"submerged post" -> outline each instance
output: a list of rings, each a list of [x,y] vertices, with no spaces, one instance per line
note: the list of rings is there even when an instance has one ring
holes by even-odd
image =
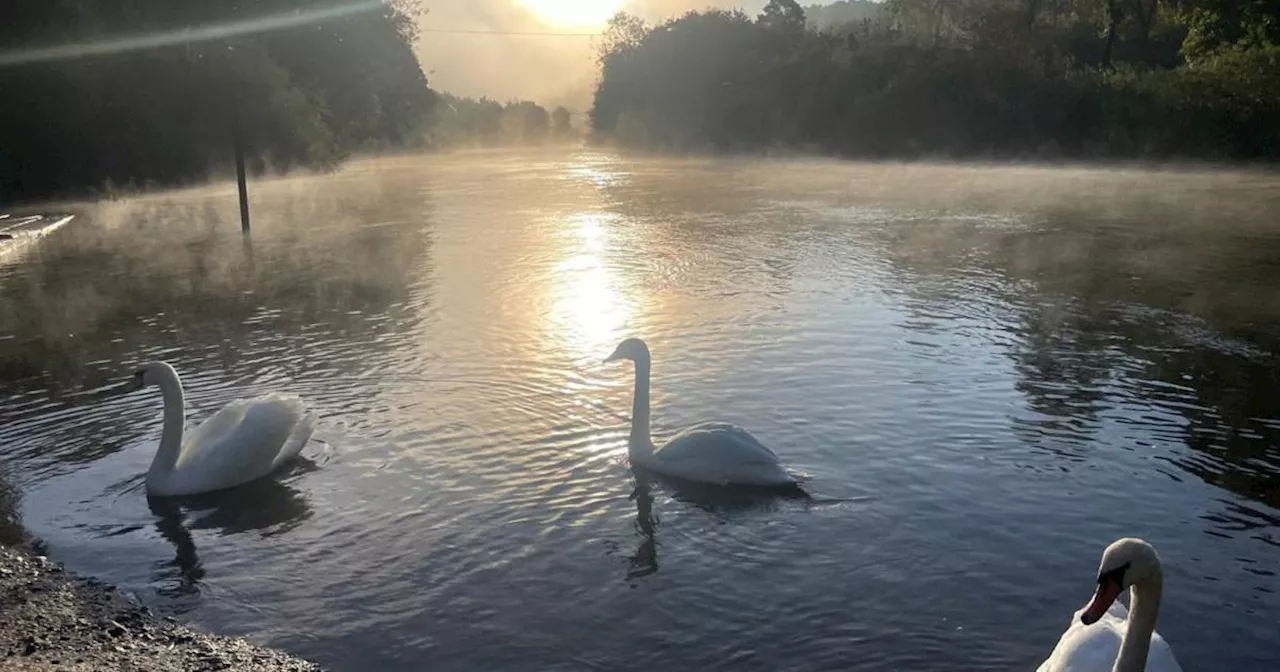
[[[250,220],[243,141],[238,122],[235,129],[233,141],[239,197],[242,233],[250,233]]]

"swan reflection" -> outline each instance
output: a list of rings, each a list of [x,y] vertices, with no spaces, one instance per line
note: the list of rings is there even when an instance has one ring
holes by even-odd
[[[644,481],[650,488],[658,484],[674,501],[696,507],[719,518],[727,518],[733,515],[753,511],[769,511],[776,510],[780,502],[789,501],[815,502],[814,498],[799,485],[787,488],[760,486],[710,484],[678,478],[652,471],[638,465],[632,465],[632,471],[638,482]]]
[[[632,471],[636,485],[629,498],[636,503],[635,531],[641,542],[628,560],[628,568],[625,579],[629,582],[655,574],[659,571],[656,534],[661,521],[654,511],[654,488],[661,487],[676,503],[694,506],[721,519],[728,519],[731,515],[752,511],[775,511],[780,501],[801,501],[812,503],[814,498],[799,487],[789,489],[743,486],[718,486],[672,478],[633,464]]]
[[[659,568],[657,558],[656,529],[659,522],[653,513],[653,498],[649,482],[646,478],[637,475],[635,488],[631,496],[632,500],[636,502],[637,512],[635,528],[642,540],[636,551],[629,559],[629,566],[626,576],[628,581],[645,577],[656,573]]]
[[[209,531],[221,536],[256,532],[265,537],[283,534],[295,528],[314,514],[303,493],[280,480],[270,478],[259,480],[228,490],[189,496],[147,498],[149,510],[157,517],[155,526],[160,535],[175,547],[175,559],[160,564],[158,580],[176,579],[176,585],[157,591],[168,597],[198,596],[200,583],[206,575],[191,532]],[[296,465],[285,476],[293,476],[319,469],[314,463],[304,458],[299,458]]]

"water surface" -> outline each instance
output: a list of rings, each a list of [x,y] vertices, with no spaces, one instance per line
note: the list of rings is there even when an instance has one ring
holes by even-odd
[[[1280,386],[1280,231],[1274,227],[1280,180],[1260,174],[848,164],[810,161],[658,160],[585,152],[466,155],[362,161],[336,174],[253,184],[254,235],[240,237],[234,192],[223,186],[86,206],[75,222],[0,267],[0,538],[33,535],[69,567],[118,583],[161,611],[346,669],[1034,670],[1091,592],[1100,550],[1119,535],[1143,536],[1159,548],[1167,568],[1160,628],[1188,669],[1275,670],[1280,619]],[[85,394],[128,377],[137,361],[166,358],[183,372],[193,421],[237,397],[279,389],[301,395],[323,416],[305,463],[283,478],[221,496],[149,504],[141,482],[160,435],[159,395],[152,391],[100,402]],[[741,423],[810,477],[811,501],[637,486],[624,458],[632,376],[628,366],[600,364],[619,339],[642,335],[654,350],[654,429],[659,438],[701,419]]]

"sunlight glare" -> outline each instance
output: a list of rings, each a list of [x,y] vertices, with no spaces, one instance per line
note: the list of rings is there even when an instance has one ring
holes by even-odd
[[[616,286],[617,282],[603,258],[607,240],[608,215],[597,213],[581,213],[570,221],[566,231],[576,241],[574,253],[557,265],[557,284],[552,312],[554,320],[573,352],[587,361],[606,356],[620,338],[623,330],[631,316],[631,308]]]
[[[524,5],[547,23],[559,26],[583,28],[600,27],[622,8],[623,0],[521,0]]]

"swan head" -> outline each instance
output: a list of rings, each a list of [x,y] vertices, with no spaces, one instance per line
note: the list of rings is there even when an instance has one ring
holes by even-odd
[[[620,343],[611,355],[603,361],[606,363],[623,360],[627,360],[635,362],[649,361],[650,357],[649,349],[643,340],[636,338],[628,338]]]
[[[141,365],[134,373],[133,379],[127,386],[127,391],[135,391],[151,385],[160,385],[162,381],[177,380],[177,372],[172,366],[164,362],[152,362]]]
[[[1141,539],[1125,538],[1116,541],[1107,547],[1102,556],[1097,581],[1097,588],[1093,598],[1081,613],[1081,621],[1087,626],[1101,619],[1120,594],[1132,586],[1160,574],[1161,570],[1159,557],[1151,545]]]

